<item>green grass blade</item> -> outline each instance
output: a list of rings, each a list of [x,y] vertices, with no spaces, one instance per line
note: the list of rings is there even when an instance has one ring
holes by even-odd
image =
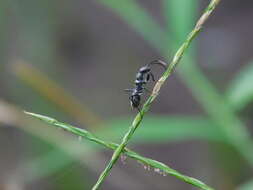
[[[180,61],[193,40],[197,35],[200,31],[202,29],[203,25],[209,17],[218,4],[220,0],[212,0],[209,5],[200,18],[193,29],[189,34],[186,39],[177,51],[174,56],[172,61],[162,76],[158,81],[155,86],[152,92],[152,93],[144,105],[142,109],[138,115],[135,118],[132,124],[127,132],[124,136],[120,144],[114,152],[109,163],[99,177],[98,181],[97,182],[93,187],[92,189],[95,190],[99,188],[99,187],[105,179],[105,178],[110,172],[113,166],[117,161],[119,159],[120,155],[139,126],[143,118],[145,113],[148,112],[149,109],[152,103],[157,97],[159,93],[160,89],[166,80],[173,72]]]
[[[137,4],[135,0],[96,0],[100,3],[113,10],[116,14],[121,16],[126,22],[129,25],[136,31],[141,34],[142,37],[146,40],[154,47],[159,50],[163,52],[165,48],[167,46],[164,40],[165,38],[166,40],[166,34],[161,28],[147,12],[142,7]]]
[[[205,190],[213,190],[213,189],[202,182],[194,178],[184,175],[164,164],[160,162],[147,158],[143,157],[140,155],[126,148],[124,148],[123,153],[129,157],[134,159],[144,164],[163,171],[164,172],[170,175],[174,176],[179,179],[194,186],[198,187]],[[53,118],[38,114],[27,112],[25,112],[25,113],[43,121],[49,124],[58,128],[60,128],[72,133],[75,135],[80,136],[90,141],[92,141],[105,147],[114,150],[116,150],[119,145],[118,145],[114,143],[104,141],[99,139],[89,132],[83,129],[77,128],[68,124],[60,122]]]
[[[192,54],[188,54],[182,61],[186,63],[181,65],[178,71],[179,71],[180,76],[192,92],[193,94],[203,107],[210,117],[222,130],[224,134],[231,142],[236,149],[245,157],[247,161],[253,165],[253,154],[250,148],[252,143],[249,137],[248,132],[244,125],[238,118],[235,114],[232,108],[227,105],[223,97],[222,98],[216,89],[204,75],[201,71],[196,65],[196,61]],[[175,41],[174,42],[172,36],[170,44],[172,49],[174,49],[181,39],[179,39],[186,31],[181,32],[177,35],[177,29],[175,29],[173,33],[178,36]],[[140,34],[155,47],[157,47],[156,43],[148,38],[143,34],[142,27],[137,27]],[[119,15],[124,18],[124,15],[120,12],[113,5],[107,4],[111,9]],[[180,23],[175,23],[172,26],[169,21],[168,24],[170,30],[175,28],[179,25],[182,27]],[[219,1],[212,1],[210,5],[206,10],[207,11],[211,10],[214,2],[215,3]],[[125,19],[128,24],[132,25],[133,19]],[[153,35],[151,27],[150,30],[145,30],[150,36]],[[177,17],[176,15],[177,12],[173,12],[175,18],[180,17],[181,12]],[[169,19],[170,13],[167,13],[167,20]],[[120,10],[124,11],[124,6],[122,6]],[[163,53],[164,52],[161,48],[157,48]],[[137,15],[138,11],[132,11]],[[165,8],[170,9],[170,7],[165,6]],[[192,22],[187,19],[189,24]],[[179,3],[178,1],[173,3]],[[197,4],[194,1],[193,4]],[[139,22],[134,24],[140,24]],[[192,5],[192,10],[194,8]],[[148,15],[147,13],[144,14]]]
[[[190,0],[163,0],[164,15],[166,19],[167,25],[167,31],[170,35],[170,41],[177,46],[179,45],[181,40],[182,41],[193,26],[196,19],[196,17],[198,1],[196,0],[188,1]]]
[[[204,108],[210,117],[212,119],[219,125],[225,134],[230,140],[234,145],[237,150],[253,165],[253,156],[252,151],[250,151],[251,142],[249,139],[249,134],[247,130],[243,124],[237,117],[234,113],[231,107],[227,106],[223,98],[219,94],[215,88],[198,68],[195,63],[196,61],[194,57],[186,55],[186,59],[182,61],[186,63],[180,66],[179,73],[184,82],[185,82],[196,98],[201,104]],[[143,31],[141,24],[134,21],[134,19],[126,19],[124,15],[120,11],[124,12],[125,5],[120,8],[113,6],[116,1],[109,1],[111,2],[106,4],[115,12],[119,15],[124,18],[127,23],[133,26],[139,33],[155,47],[157,47],[157,43],[144,36],[144,32],[151,36],[154,35],[151,31],[153,31],[151,27],[147,30]],[[168,21],[168,25],[172,30],[178,26],[178,22],[173,25]],[[171,41],[172,48],[174,49],[178,41]],[[213,5],[212,3],[217,1],[213,1],[210,5],[205,11],[210,11]],[[137,10],[132,12],[137,15],[139,10],[140,13],[144,9],[135,9]],[[177,38],[180,38],[186,31],[179,33]],[[141,21],[144,22],[149,22],[144,16]],[[173,12],[175,18],[180,17],[181,12],[177,17],[176,15],[177,12]],[[170,19],[170,13],[167,13],[167,20]],[[105,0],[99,0],[99,2],[105,3]],[[171,33],[177,34],[177,29]],[[169,7],[165,6],[166,9],[172,9]],[[192,22],[187,19],[189,24]],[[248,145],[249,146],[244,146],[243,144]],[[179,2],[172,2],[175,3],[181,3]],[[128,1],[124,1],[125,4]],[[135,1],[131,1],[132,4]],[[193,4],[197,4],[194,1]],[[146,12],[145,15],[149,15]],[[179,22],[180,27],[182,27],[180,23]],[[136,7],[140,8],[138,5]],[[140,26],[135,26],[137,24]],[[158,48],[160,50],[162,49]]]
[[[242,109],[248,104],[253,101],[253,87],[252,83],[253,79],[253,62],[249,63],[251,64],[248,64],[236,75],[234,79],[231,83],[226,93],[227,98],[229,103],[237,110],[241,110]]]
[[[198,117],[176,116],[171,116],[167,117],[163,116],[147,116],[143,122],[144,127],[139,129],[138,133],[135,136],[131,141],[131,143],[158,143],[175,142],[191,140],[195,139],[213,141],[224,142],[225,139],[217,126],[211,122],[206,119]],[[106,127],[96,133],[98,134],[106,139],[113,139],[113,141],[119,140],[120,135],[125,132],[132,118],[123,118],[114,120],[108,122]]]
[[[182,62],[186,62],[180,67],[179,72],[180,76],[206,111],[212,120],[219,126],[221,131],[227,139],[226,141],[230,141],[240,154],[244,156],[249,163],[253,164],[253,153],[251,150],[252,142],[248,130],[235,114],[233,108],[228,105],[224,99],[217,91],[213,85],[208,80],[197,66],[196,63],[196,58],[194,52],[191,51]],[[194,17],[194,12],[197,6],[196,1],[191,1],[184,0],[180,1],[174,0],[164,0],[168,12],[167,15],[168,26],[172,34],[173,38],[171,38],[171,44],[177,44],[183,39],[183,35],[187,32],[189,25],[191,25]],[[207,11],[211,9],[212,3],[206,10]],[[180,5],[185,2],[187,6]],[[181,14],[187,17],[182,18]],[[194,3],[191,5],[188,3]]]
[[[241,185],[236,189],[239,190],[252,190],[253,188],[253,180],[251,180],[247,182],[242,185]]]

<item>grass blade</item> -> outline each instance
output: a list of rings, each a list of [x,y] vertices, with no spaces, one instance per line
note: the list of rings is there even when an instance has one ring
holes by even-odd
[[[253,79],[253,63],[251,62],[252,63],[246,65],[235,77],[234,79],[231,83],[226,93],[227,98],[229,102],[236,110],[240,110],[242,109],[253,100],[253,87],[252,83]]]
[[[54,104],[58,106],[62,111],[71,116],[77,121],[84,125],[96,127],[100,126],[103,122],[96,114],[91,111],[88,106],[80,102],[63,88],[55,82],[42,72],[35,67],[21,60],[17,60],[12,66],[12,72],[21,80],[27,84],[33,89],[44,97],[46,98]]]
[[[179,142],[196,139],[201,140],[205,140],[217,142],[225,142],[225,139],[222,132],[210,121],[206,119],[200,117],[192,116],[193,117],[185,116],[147,116],[143,122],[144,127],[139,129],[138,133],[135,136],[131,141],[131,143],[158,143],[175,142]],[[131,119],[130,117],[113,120],[106,123],[108,127],[106,127],[98,131],[97,134],[105,139],[109,139],[115,141],[119,140],[120,135],[124,133],[128,126]]]
[[[213,190],[213,189],[202,182],[194,178],[184,175],[164,164],[160,162],[147,158],[144,157],[126,148],[124,148],[123,153],[129,157],[134,159],[144,164],[161,170],[170,175],[174,176],[179,179],[185,182],[205,190]],[[25,113],[43,121],[51,125],[65,130],[74,134],[75,135],[80,136],[88,140],[96,143],[110,149],[115,150],[119,147],[119,145],[114,143],[104,141],[99,139],[91,133],[83,129],[77,128],[68,124],[60,122],[53,118],[38,114],[27,112],[25,112]]]
[[[165,38],[166,40],[166,35],[167,35],[148,13],[140,6],[137,4],[135,0],[96,0],[100,3],[104,5],[109,8],[114,10],[114,12],[121,16],[126,22],[128,24],[136,31],[142,35],[144,39],[145,39],[154,47],[162,52],[164,51],[167,45],[166,44],[164,40]]]
[[[180,67],[179,72],[180,76],[192,92],[195,97],[197,101],[199,101],[209,116],[216,124],[215,126],[219,127],[219,131],[221,131],[226,139],[226,141],[230,141],[230,142],[245,159],[253,166],[253,153],[251,149],[252,143],[248,130],[236,115],[234,111],[233,107],[229,106],[222,96],[218,92],[215,88],[204,75],[201,71],[196,64],[196,59],[195,55],[192,50],[184,60],[185,64]],[[170,38],[173,40],[171,44],[178,44],[177,40],[182,40],[184,34],[189,26],[193,22],[190,20],[194,17],[194,13],[190,13],[196,9],[196,1],[190,1],[184,0],[180,1],[174,0],[163,0],[166,1],[168,11],[167,18],[173,38]],[[188,14],[184,21],[181,15],[184,14]],[[181,5],[182,2],[187,2],[186,6]],[[194,5],[187,5],[191,2]],[[180,29],[185,31],[179,32]],[[210,6],[206,9],[209,10]],[[179,8],[175,6],[180,6]]]
[[[182,41],[193,26],[196,19],[196,16],[198,1],[196,0],[191,1],[187,0],[179,0],[181,1],[175,0],[163,0],[163,2],[164,12],[167,24],[167,31],[170,35],[170,41],[177,46]]]
[[[251,180],[247,182],[242,185],[241,185],[236,189],[239,190],[252,190],[253,188],[253,180]]]
[[[93,187],[92,189],[94,190],[98,189],[100,185],[101,185],[105,178],[110,172],[113,166],[116,162],[119,159],[120,155],[128,143],[128,142],[132,137],[134,133],[139,126],[142,120],[144,115],[149,109],[153,101],[155,100],[159,93],[160,89],[166,80],[172,73],[173,72],[183,56],[186,50],[189,46],[194,38],[195,38],[202,28],[202,27],[205,22],[209,17],[218,4],[220,0],[212,0],[207,8],[202,15],[198,21],[196,25],[185,41],[178,50],[175,55],[172,61],[163,75],[158,81],[155,86],[151,95],[146,102],[143,107],[141,111],[135,118],[127,133],[124,136],[121,143],[114,152],[110,161],[104,170],[99,177],[98,181],[97,182]]]

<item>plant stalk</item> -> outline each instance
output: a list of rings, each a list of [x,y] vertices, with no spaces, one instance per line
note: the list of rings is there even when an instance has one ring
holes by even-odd
[[[164,83],[166,79],[170,76],[175,69],[177,65],[180,61],[187,48],[188,48],[191,43],[191,42],[197,35],[200,31],[204,24],[216,7],[220,1],[221,0],[212,0],[198,21],[196,25],[192,31],[188,36],[186,40],[181,46],[176,53],[171,63],[165,72],[156,84],[151,95],[146,102],[143,107],[140,113],[138,113],[128,131],[123,138],[121,143],[114,152],[110,161],[104,170],[99,177],[98,181],[96,183],[93,187],[92,190],[97,190],[102,183],[105,179],[105,178],[110,172],[113,166],[119,158],[121,153],[122,153],[128,142],[131,138],[141,122],[145,113],[149,110],[151,104],[155,99],[158,95],[161,87]]]
[[[130,158],[131,158],[138,161],[149,168],[153,168],[154,170],[159,171],[163,174],[168,174],[196,187],[200,188],[204,190],[213,190],[213,188],[212,188],[200,181],[194,178],[184,175],[177,171],[162,163],[152,159],[144,157],[135,152],[130,150],[126,148],[124,148],[123,153]],[[104,141],[98,138],[88,131],[84,129],[81,129],[65,123],[60,122],[53,118],[45,116],[38,114],[27,112],[25,112],[25,113],[43,121],[55,127],[60,128],[80,137],[82,137],[90,141],[94,142],[103,146],[110,149],[115,150],[117,149],[119,145],[115,143],[109,142]]]

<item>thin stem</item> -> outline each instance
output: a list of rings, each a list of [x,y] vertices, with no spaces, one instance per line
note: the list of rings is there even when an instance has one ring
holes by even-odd
[[[133,122],[128,131],[123,138],[121,143],[114,152],[110,161],[104,170],[99,177],[97,183],[93,186],[92,190],[95,190],[99,188],[99,187],[105,179],[105,178],[109,173],[113,166],[119,158],[124,149],[141,122],[145,113],[149,110],[151,104],[155,99],[158,95],[161,87],[164,83],[165,81],[171,74],[175,69],[177,65],[181,59],[186,50],[189,46],[191,42],[197,35],[200,31],[203,25],[209,17],[220,1],[221,0],[212,0],[207,8],[203,14],[198,21],[195,27],[192,31],[188,36],[186,40],[181,46],[176,53],[171,63],[168,68],[163,75],[158,81],[155,86],[151,95],[146,102],[143,107],[141,111],[135,118]]]
[[[158,169],[169,175],[174,176],[179,179],[194,186],[198,187],[205,190],[213,190],[213,189],[202,182],[194,178],[184,175],[164,164],[155,160],[150,159],[142,156],[137,153],[126,148],[123,148],[123,153],[127,156],[142,163],[142,164],[150,166],[155,169]],[[88,131],[73,126],[65,123],[60,122],[52,118],[38,114],[27,112],[25,112],[25,113],[41,120],[49,124],[59,128],[63,129],[72,133],[78,136],[80,136],[90,141],[94,142],[103,146],[110,149],[115,150],[119,147],[119,145],[111,142],[107,142],[102,140],[98,138]]]

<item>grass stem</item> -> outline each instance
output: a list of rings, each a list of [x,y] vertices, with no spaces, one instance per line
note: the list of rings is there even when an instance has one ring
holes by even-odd
[[[141,111],[135,118],[133,122],[128,131],[123,138],[121,143],[114,152],[110,161],[104,170],[99,177],[97,183],[93,186],[92,190],[94,190],[98,189],[109,173],[115,163],[116,163],[127,144],[140,124],[142,120],[145,113],[149,110],[151,103],[155,100],[159,93],[161,87],[167,79],[175,69],[177,65],[180,61],[187,48],[188,48],[191,43],[191,42],[197,35],[200,31],[203,26],[203,25],[209,17],[220,1],[221,0],[212,0],[200,18],[192,31],[188,36],[186,40],[181,46],[176,53],[171,63],[168,68],[156,84],[151,95],[146,102],[143,107]]]

